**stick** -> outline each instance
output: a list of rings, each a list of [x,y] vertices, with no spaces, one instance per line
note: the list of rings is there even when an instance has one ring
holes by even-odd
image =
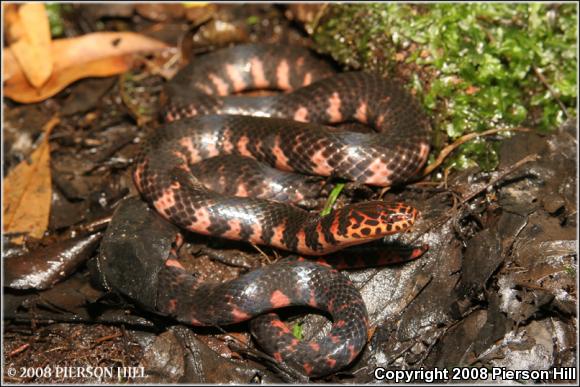
[[[447,156],[458,147],[466,142],[478,137],[485,136],[493,134],[504,131],[517,131],[528,132],[532,130],[525,128],[500,128],[498,129],[492,129],[479,133],[470,133],[459,138],[454,143],[449,145],[442,149],[438,156],[436,160],[425,168],[423,172],[423,176],[430,174],[434,170],[441,165]]]
[[[486,185],[465,197],[464,197],[460,203],[460,206],[464,204],[490,187],[491,187],[504,178],[509,174],[526,163],[537,160],[540,156],[537,154],[533,154],[527,156],[508,167],[501,172],[498,176],[493,179]]]
[[[541,72],[538,67],[534,66],[532,66],[533,70],[535,74],[543,85],[546,87],[552,96],[556,101],[558,103],[566,118],[567,119],[569,119],[569,115],[567,110],[565,106],[560,99],[557,92],[553,89]]]

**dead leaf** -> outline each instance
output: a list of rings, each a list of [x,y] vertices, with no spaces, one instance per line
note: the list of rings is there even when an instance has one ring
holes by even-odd
[[[35,238],[41,238],[46,230],[49,220],[52,190],[51,185],[49,136],[51,131],[60,121],[58,117],[53,117],[44,127],[44,138],[42,142],[30,157],[30,161],[25,160],[12,169],[4,179],[4,202],[3,209],[4,229],[5,233],[24,233]]]
[[[104,58],[72,67],[63,72],[54,72],[50,79],[44,86],[39,89],[34,88],[21,77],[17,79],[13,78],[18,82],[6,82],[4,89],[4,95],[20,103],[32,103],[42,101],[56,94],[70,84],[80,79],[91,77],[106,77],[125,72],[131,67],[132,59],[128,56],[118,56],[114,57]]]
[[[140,4],[137,4],[135,8],[136,12],[141,16],[150,20],[161,22],[166,22],[169,20],[178,20],[183,18],[185,8],[182,4],[174,3],[144,3]]]
[[[18,18],[15,22],[21,24],[21,29],[20,38],[9,47],[18,62],[28,81],[35,87],[39,88],[48,80],[53,70],[53,63],[51,53],[51,36],[48,18],[44,4],[40,3],[28,3],[21,5],[18,9]]]
[[[123,73],[130,68],[134,54],[140,52],[150,52],[167,48],[167,44],[140,34],[129,32],[100,32],[73,38],[52,40],[51,53],[55,61],[52,75],[46,84],[39,89],[35,89],[26,79],[15,58],[9,49],[4,49],[4,94],[15,101],[23,103],[39,102],[54,95],[76,80],[88,77],[104,77]]]
[[[23,37],[25,33],[21,22],[18,13],[18,4],[10,4],[2,3],[2,14],[3,12],[6,39],[9,44],[14,42]]]
[[[198,26],[207,21],[214,16],[217,11],[217,7],[215,4],[201,3],[184,3],[185,11],[185,18],[191,22],[193,22],[193,26]]]
[[[210,7],[214,6],[214,5],[208,2],[185,2],[184,1],[183,6],[187,8],[204,7]]]

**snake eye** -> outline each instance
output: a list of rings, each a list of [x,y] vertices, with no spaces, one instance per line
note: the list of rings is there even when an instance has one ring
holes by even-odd
[[[402,203],[388,203],[380,201],[371,201],[347,206],[339,210],[339,217],[335,217],[336,221],[332,223],[336,230],[335,234],[339,234],[341,223],[345,225],[345,228],[341,235],[345,238],[344,244],[350,245],[363,243],[372,240],[378,239],[386,235],[406,231],[414,224],[415,220],[418,215],[418,211],[413,207]]]
[[[414,208],[405,204],[399,203],[391,206],[385,211],[381,217],[383,223],[387,232],[397,232],[402,231],[408,228],[413,225],[418,215],[418,211]]]

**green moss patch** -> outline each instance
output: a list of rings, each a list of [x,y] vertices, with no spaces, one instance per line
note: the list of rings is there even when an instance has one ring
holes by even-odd
[[[491,128],[529,126],[541,131],[549,131],[560,125],[565,119],[576,115],[577,21],[576,3],[540,4],[455,3],[451,4],[352,4],[330,6],[313,35],[319,50],[330,54],[347,67],[381,72],[384,76],[398,76],[406,80],[410,88],[421,100],[432,118],[436,129],[435,146],[440,147],[464,134],[483,131]],[[498,163],[493,143],[487,138],[464,144],[448,162],[446,166],[465,167],[476,163],[485,170],[493,169]]]

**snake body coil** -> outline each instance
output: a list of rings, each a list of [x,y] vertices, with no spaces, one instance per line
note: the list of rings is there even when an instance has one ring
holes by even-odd
[[[134,175],[136,185],[146,200],[164,217],[183,228],[197,233],[267,245],[307,255],[321,255],[408,229],[415,221],[417,210],[402,203],[389,204],[378,200],[345,206],[322,217],[281,201],[297,201],[313,195],[320,186],[307,184],[310,178],[295,174],[336,177],[382,187],[406,182],[420,171],[428,156],[430,127],[427,118],[417,103],[397,82],[361,72],[332,75],[332,69],[304,49],[262,45],[244,45],[202,56],[181,72],[167,85],[168,106],[165,115],[169,122],[151,138],[144,154],[138,160]],[[365,345],[368,326],[367,312],[361,297],[346,278],[330,268],[311,262],[283,262],[255,271],[226,284],[199,284],[191,275],[187,275],[177,260],[169,259],[163,274],[164,291],[158,296],[162,311],[192,325],[223,325],[242,321],[281,307],[296,305],[306,305],[323,309],[333,316],[333,329],[320,341],[305,343],[295,339],[280,320],[270,314],[253,319],[252,328],[263,347],[277,358],[298,366],[308,375],[317,376],[327,374],[350,363]],[[326,125],[354,121],[371,126],[376,133],[340,132]],[[289,91],[282,94],[258,97],[234,96],[229,94],[254,89],[275,89]]]

